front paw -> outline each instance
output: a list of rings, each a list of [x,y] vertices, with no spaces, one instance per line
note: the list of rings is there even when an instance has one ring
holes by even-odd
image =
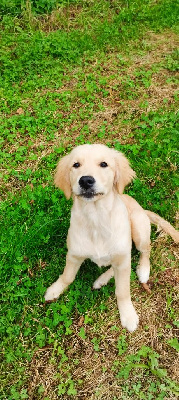
[[[93,284],[93,287],[91,288],[95,289],[99,289],[103,286],[106,285],[106,282],[101,279],[101,276],[97,279],[96,280]]]
[[[51,301],[56,299],[62,294],[65,289],[67,285],[64,284],[61,278],[60,278],[50,286],[47,290],[44,297],[45,297],[45,301]]]
[[[132,332],[136,330],[139,322],[139,318],[133,306],[131,305],[127,310],[126,308],[125,312],[120,312],[120,316],[121,322],[122,327],[125,328],[130,332]]]

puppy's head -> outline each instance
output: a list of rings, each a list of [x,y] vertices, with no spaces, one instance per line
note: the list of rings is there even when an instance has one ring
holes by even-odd
[[[131,168],[128,161],[125,156],[121,153],[104,145],[96,144],[91,145],[86,144],[74,148],[70,154],[62,158],[58,164],[55,179],[55,183],[64,193],[68,200],[72,196],[70,195],[78,196],[86,201],[90,200],[95,201],[108,194],[111,190],[116,189],[122,195],[125,186],[129,184],[135,176],[135,172]]]

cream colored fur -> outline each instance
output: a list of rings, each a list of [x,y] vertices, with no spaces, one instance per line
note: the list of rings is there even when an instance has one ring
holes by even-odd
[[[131,168],[128,161],[123,154],[100,144],[90,145],[86,144],[73,149],[71,153],[60,160],[55,177],[55,183],[65,194],[67,198],[73,197],[73,203],[70,226],[67,241],[68,250],[64,272],[46,291],[45,297],[47,301],[55,299],[72,283],[83,261],[88,257],[99,266],[112,266],[96,280],[93,287],[97,289],[106,284],[113,275],[115,277],[116,295],[122,326],[132,332],[137,328],[139,319],[131,301],[130,290],[131,256],[131,244],[133,240],[137,248],[141,253],[137,272],[140,281],[144,283],[148,281],[150,270],[150,222],[158,224],[172,236],[175,241],[179,241],[179,233],[167,222],[154,213],[144,210],[134,199],[129,196],[122,194],[125,187],[135,177],[135,173]],[[80,187],[80,177],[94,177],[95,182],[92,191],[92,196],[88,198],[84,197],[85,190]],[[100,164],[106,162],[106,166]]]

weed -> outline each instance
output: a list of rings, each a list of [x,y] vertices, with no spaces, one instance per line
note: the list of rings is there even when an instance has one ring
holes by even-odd
[[[127,360],[123,364],[121,369],[118,373],[118,378],[125,377],[123,378],[127,379],[132,370],[137,369],[142,370],[146,370],[158,378],[163,382],[160,386],[161,392],[158,398],[165,398],[166,392],[171,392],[177,395],[179,389],[176,383],[170,380],[167,376],[167,371],[159,367],[158,358],[159,360],[159,355],[150,348],[145,346],[144,346],[134,355],[127,356]],[[154,393],[158,393],[157,392],[155,383],[149,388],[150,398],[153,398]],[[141,385],[140,381],[137,385],[133,385],[131,393],[133,392],[136,393],[141,390]],[[147,398],[143,395],[143,396],[139,398]],[[145,362],[142,361],[145,360]]]
[[[176,350],[179,351],[179,343],[177,339],[178,338],[173,338],[169,340],[168,343],[168,344]]]
[[[120,357],[123,353],[125,353],[128,347],[128,344],[126,342],[126,337],[125,335],[121,335],[118,340],[117,347],[118,349],[118,353]]]

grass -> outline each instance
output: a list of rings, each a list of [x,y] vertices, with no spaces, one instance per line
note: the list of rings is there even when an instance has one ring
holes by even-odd
[[[71,201],[67,202],[61,192],[54,188],[53,175],[58,159],[78,144],[99,142],[123,151],[127,156],[138,177],[127,191],[144,207],[155,211],[175,225],[177,208],[177,164],[178,160],[177,89],[177,5],[172,1],[84,1],[25,1],[11,0],[0,5],[1,19],[0,80],[1,102],[0,110],[1,190],[1,275],[2,297],[1,338],[2,348],[1,375],[1,398],[10,400],[27,399],[109,399],[176,399],[178,394],[177,379],[177,353],[178,349],[177,332],[177,249],[170,238],[152,231],[151,278],[151,293],[144,292],[138,283],[135,272],[138,256],[134,248],[132,256],[131,290],[133,301],[140,317],[140,325],[137,331],[131,335],[121,328],[114,293],[114,280],[99,291],[91,291],[91,285],[100,273],[96,265],[87,260],[83,265],[75,281],[57,302],[45,305],[44,298],[45,290],[58,276],[65,266],[66,238],[69,225]]]

